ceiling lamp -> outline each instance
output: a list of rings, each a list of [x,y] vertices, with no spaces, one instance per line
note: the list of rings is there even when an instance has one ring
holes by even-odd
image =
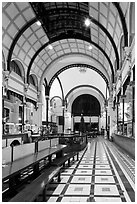
[[[39,21],[38,21],[35,23],[39,26],[41,26],[41,22]]]
[[[53,48],[54,47],[50,44],[49,43],[48,47],[51,51]]]
[[[88,68],[81,66],[83,67],[78,67],[80,73],[86,73],[87,69]]]
[[[89,50],[92,50],[93,47],[90,45],[89,46]]]
[[[85,21],[85,24],[88,28],[90,26],[91,22],[89,18],[88,17]]]

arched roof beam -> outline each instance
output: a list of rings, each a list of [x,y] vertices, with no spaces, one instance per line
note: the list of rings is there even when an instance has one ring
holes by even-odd
[[[66,15],[66,10],[71,16],[71,12],[75,13],[75,14],[80,21],[84,20],[86,18],[90,18],[91,21],[96,25],[106,34],[110,41],[114,49],[115,54],[116,58],[117,65],[117,69],[119,69],[119,57],[117,48],[114,41],[112,37],[105,27],[94,18],[81,9],[82,10],[79,10],[75,8],[65,8],[61,10],[60,9],[57,5],[55,9],[51,7],[49,10],[45,8],[43,4],[41,3],[31,3],[31,5],[36,15],[41,18],[43,26],[43,30],[44,29],[46,33],[48,29],[48,23],[51,15],[52,16],[53,15],[54,16],[55,14]],[[61,37],[63,33],[64,34],[66,35],[67,32],[66,31],[70,29],[67,27],[65,27],[64,31],[65,32],[61,31]],[[74,29],[76,33],[76,29],[79,29],[83,35],[83,31],[82,27],[77,27],[79,28],[74,28]],[[57,38],[59,38],[58,33],[59,35],[58,31],[60,28],[57,29],[57,26],[55,32],[56,32]],[[51,23],[52,24],[56,23],[57,19],[55,18],[54,18]],[[50,39],[51,39],[55,38],[51,36]],[[45,25],[45,21],[46,23],[47,25]],[[70,35],[72,33],[71,31]],[[73,26],[72,27],[73,29]],[[52,32],[53,34],[53,31]],[[88,37],[89,39],[89,36]]]
[[[116,7],[119,14],[122,26],[124,35],[124,45],[127,46],[128,46],[128,32],[125,18],[121,8],[119,2],[113,2],[114,6]]]
[[[53,42],[48,42],[43,45],[42,47],[37,50],[37,51],[33,56],[29,64],[27,72],[27,80],[28,82],[29,75],[31,68],[32,65],[34,61],[37,56],[45,47],[49,45],[49,43],[52,43],[56,41],[55,39],[53,40],[51,41]],[[111,78],[112,80],[112,84],[114,81],[114,71],[112,63],[110,59],[106,53],[99,45],[94,42],[90,40],[88,41],[91,45],[92,44],[98,48],[104,55],[107,59],[111,69],[112,74]],[[78,38],[81,40],[84,40],[80,38]]]
[[[15,47],[17,42],[23,33],[33,24],[37,21],[37,18],[33,18],[32,20],[28,22],[25,26],[22,27],[14,39],[9,50],[9,52],[7,62],[7,68],[9,71],[10,67],[10,63],[13,51]],[[53,38],[51,41],[46,43],[38,50],[37,51],[32,58],[29,64],[27,72],[27,82],[29,82],[29,75],[31,68],[32,65],[35,59],[40,52],[50,43],[52,43],[60,39]],[[94,45],[95,46],[104,54],[108,61],[109,62],[112,74],[112,82],[114,82],[114,71],[113,66],[108,56],[105,52],[99,45],[92,41],[87,39],[86,37],[86,41]]]
[[[62,100],[64,104],[64,93],[62,84],[58,76],[56,77],[60,85],[61,90],[62,94]]]
[[[78,86],[77,86],[73,88],[66,94],[65,99],[65,101],[68,97],[74,90],[85,87],[86,88],[90,88],[94,89],[101,95],[105,102],[105,97],[101,91],[97,88],[95,86],[89,85],[80,85]]]
[[[37,21],[37,18],[34,18],[31,20],[21,28],[15,37],[14,40],[13,40],[8,53],[7,64],[7,70],[10,70],[10,65],[12,54],[17,42],[23,33],[33,24]]]
[[[117,48],[115,43],[112,37],[105,27],[95,19],[91,16],[87,16],[87,18],[89,18],[93,24],[94,23],[96,25],[106,34],[110,41],[114,49],[115,54],[116,58],[117,65],[117,69],[119,69],[119,56]]]
[[[13,51],[18,40],[26,29],[31,26],[31,25],[37,21],[37,18],[34,18],[30,21],[24,26],[22,28],[18,33],[13,41],[11,46],[9,50],[8,58],[7,63],[7,68],[9,71],[10,65],[10,63]],[[119,68],[119,58],[117,49],[112,37],[111,36],[107,30],[106,30],[104,26],[103,26],[96,20],[92,17],[90,15],[90,19],[93,20],[91,21],[100,27],[106,34],[110,40],[114,49],[116,56],[117,64],[117,68]],[[118,10],[119,12],[120,18],[123,19],[124,19],[123,14],[120,7],[118,3],[116,4],[114,4]],[[30,65],[27,72],[27,80],[28,82],[28,77],[31,67]],[[127,27],[123,26],[123,29],[125,29],[125,34],[126,32],[126,28]],[[35,57],[33,56],[34,58],[38,55],[35,55]],[[31,64],[32,66],[32,62],[31,60]],[[91,40],[90,43],[92,43]],[[47,46],[46,44],[45,48]],[[126,40],[125,43],[127,42]],[[95,43],[94,44],[96,47]],[[55,39],[54,40],[55,42]],[[108,60],[108,57],[107,58]],[[113,74],[113,71],[112,72]]]
[[[99,74],[101,74],[99,75],[103,78],[107,85],[107,86],[109,90],[109,84],[108,80],[104,74],[98,69],[97,68],[90,65],[84,64],[71,64],[66,66],[61,69],[56,73],[55,74],[51,79],[49,83],[49,86],[50,88],[52,84],[55,79],[59,74],[68,69],[76,67],[81,67],[79,66],[83,67],[86,67],[91,69],[95,71]]]
[[[62,98],[59,96],[55,96],[51,98],[50,101],[50,105],[51,103],[54,98],[59,98],[62,102]]]
[[[74,101],[77,97],[83,94],[88,94],[93,96],[96,97],[100,104],[101,110],[104,106],[105,101],[103,97],[102,99],[102,95],[99,95],[97,91],[97,90],[87,87],[82,87],[79,89],[75,89],[75,91],[71,92],[71,93],[68,98],[68,104],[67,108],[69,112],[70,111],[71,113],[71,108]]]

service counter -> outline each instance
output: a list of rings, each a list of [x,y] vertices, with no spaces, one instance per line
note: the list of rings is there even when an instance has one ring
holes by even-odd
[[[135,139],[133,138],[127,137],[122,135],[114,134],[113,135],[113,141],[124,150],[134,159],[135,159]]]

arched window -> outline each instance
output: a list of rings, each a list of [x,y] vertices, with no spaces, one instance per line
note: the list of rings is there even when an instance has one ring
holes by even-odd
[[[21,71],[18,65],[15,61],[11,61],[10,67],[11,71],[13,71],[21,77],[22,77]]]
[[[130,25],[130,31],[129,44],[131,45],[133,39],[135,34],[135,2],[132,2],[130,6],[130,15],[129,13],[130,17],[130,21],[128,22],[130,22],[129,27]]]
[[[122,35],[120,42],[120,69],[122,67],[124,59],[124,35]]]
[[[5,57],[3,51],[2,52],[2,70],[6,70]]]
[[[34,79],[32,75],[30,75],[29,78],[29,83],[33,85],[34,86],[36,86]]]

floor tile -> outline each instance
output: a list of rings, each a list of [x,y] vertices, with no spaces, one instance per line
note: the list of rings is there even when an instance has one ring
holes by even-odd
[[[80,202],[87,202],[88,198],[89,197],[80,197]]]
[[[95,175],[112,175],[112,171],[110,170],[104,169],[106,170],[102,169],[100,170],[96,169],[95,171]]]
[[[110,169],[110,165],[106,164],[96,164],[95,168],[98,169]]]
[[[112,176],[106,176],[102,175],[104,176],[95,176],[95,183],[115,183],[114,177]]]
[[[72,183],[84,183],[82,184],[87,183],[91,183],[91,176],[74,176],[71,182]]]
[[[94,190],[94,195],[112,195],[113,198],[113,195],[119,195],[119,193],[117,187],[114,185],[95,185]]]
[[[78,184],[80,185],[70,184],[65,194],[66,195],[73,195],[71,196],[78,195],[89,195],[90,193],[90,185],[85,184],[83,185],[82,185]]]
[[[60,183],[67,183],[70,177],[71,176],[61,176],[61,180]]]
[[[92,169],[93,167],[93,165],[89,164],[91,165],[87,164],[80,164],[78,167],[78,169],[82,168],[85,169]]]
[[[78,197],[80,196],[74,197],[66,197],[66,196],[62,198],[61,202],[87,202],[88,197],[84,197],[86,196],[82,197]]]
[[[56,202],[57,198],[58,200],[58,195],[57,197],[50,197],[48,200],[48,202]]]
[[[79,202],[80,198],[78,197],[66,197],[66,196],[62,198],[61,202]]]
[[[102,160],[100,161],[96,161],[96,164],[108,164],[110,163],[106,160]]]
[[[94,159],[84,158],[80,161],[92,161],[93,163]]]
[[[122,202],[121,199],[122,198],[116,198],[118,197],[114,198],[116,197],[94,197],[96,203],[97,202]]]
[[[84,164],[93,164],[95,162],[91,161],[82,161],[79,163],[83,165]]]
[[[72,169],[64,169],[62,173],[60,174],[63,175],[71,175],[74,170]]]
[[[66,197],[66,196],[62,198],[61,201],[62,202],[70,202],[71,197]]]
[[[83,169],[79,170],[80,169],[76,170],[75,174],[73,175],[92,175],[92,170],[87,170],[85,169],[81,170]]]
[[[60,195],[62,191],[65,186],[65,184],[59,184],[53,193],[53,195]]]

